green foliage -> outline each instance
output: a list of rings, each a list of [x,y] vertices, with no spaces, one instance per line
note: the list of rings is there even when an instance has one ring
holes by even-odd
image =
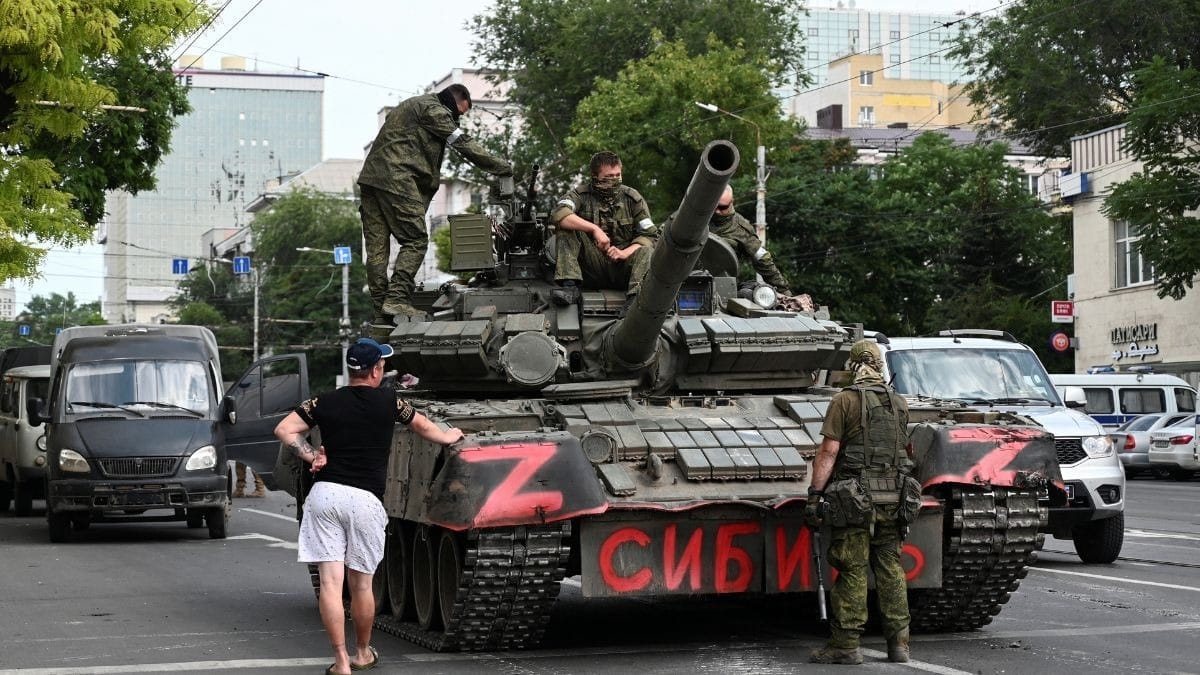
[[[1130,72],[1149,63],[1156,56],[1163,56],[1178,66],[1195,68],[1200,52],[1200,4],[1195,0],[1109,0],[1082,11],[1076,0],[1023,0],[1008,5],[1002,13],[977,19],[978,33],[962,33],[950,56],[964,60],[975,79],[967,88],[971,101],[982,110],[989,110],[1000,127],[1020,133],[1021,141],[1031,143],[1038,154],[1049,156],[1069,156],[1069,137],[1121,123],[1134,104]]]
[[[592,93],[597,80],[613,80],[629,63],[649,56],[664,41],[681,41],[689,55],[699,55],[710,49],[710,34],[726,45],[744,44],[749,62],[765,64],[767,76],[774,80],[797,73],[803,52],[796,5],[786,0],[554,0],[497,0],[487,12],[473,18],[475,60],[498,70],[497,79],[514,83],[507,97],[521,108],[527,123],[511,146],[513,159],[522,170],[540,162],[551,193],[558,194],[577,166],[567,163],[563,144],[575,119],[577,105]],[[727,109],[734,109],[729,101],[714,101]],[[655,127],[655,135],[664,129]]]
[[[12,322],[0,322],[0,347],[25,346],[32,344],[51,345],[59,329],[75,326],[104,324],[99,301],[79,304],[74,294],[70,292],[65,296],[53,292],[48,296],[34,296],[27,304],[26,309]],[[30,326],[30,336],[18,336],[18,327],[21,323]]]
[[[683,41],[663,43],[644,59],[629,64],[614,80],[598,80],[594,92],[581,102],[567,143],[573,164],[585,166],[592,153],[611,149],[623,158],[623,181],[641,191],[656,218],[662,220],[678,206],[706,143],[715,138],[732,138],[742,152],[742,168],[752,174],[757,138],[754,124],[762,131],[762,142],[769,148],[796,136],[797,124],[781,119],[764,64],[755,62],[743,47],[727,47],[711,37],[706,52],[692,56]],[[750,123],[719,113],[713,113],[696,106],[696,102],[720,101],[722,106],[746,118]]]
[[[1144,167],[1128,180],[1116,186],[1106,198],[1103,211],[1110,219],[1127,221],[1141,237],[1137,245],[1145,261],[1153,267],[1159,297],[1183,298],[1192,286],[1195,275],[1200,269],[1200,219],[1195,215],[1200,203],[1200,70],[1181,67],[1162,58],[1157,59],[1133,74],[1135,97],[1126,128],[1125,147],[1143,162]]]
[[[0,145],[6,149],[0,160],[0,279],[34,276],[44,253],[38,242],[75,245],[88,239],[90,226],[102,218],[105,189],[139,190],[153,188],[153,169],[168,146],[174,116],[186,112],[186,96],[171,76],[167,55],[174,41],[200,25],[212,10],[195,0],[7,0],[0,4]],[[146,112],[108,111],[100,107],[114,104],[145,108]]]
[[[445,225],[434,230],[431,236],[431,245],[435,247],[435,253],[438,269],[444,271],[450,270],[451,256],[451,229],[449,225]]]
[[[775,170],[769,192],[769,245],[796,292],[808,292],[842,321],[856,321],[890,335],[919,335],[946,328],[988,328],[1008,330],[1032,346],[1050,364],[1053,356],[1045,340],[1053,330],[1049,317],[1047,290],[1061,283],[1070,269],[1069,227],[1065,219],[1049,217],[1004,161],[1004,144],[986,144],[956,148],[941,134],[927,133],[886,164],[874,180],[866,168],[849,166],[853,153],[846,143],[803,142]]]

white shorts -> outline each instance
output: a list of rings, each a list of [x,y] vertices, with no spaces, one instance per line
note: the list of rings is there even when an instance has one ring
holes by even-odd
[[[344,562],[351,570],[373,575],[383,558],[387,520],[386,511],[376,496],[368,491],[340,484],[322,481],[316,483],[306,497],[298,541],[298,561],[304,563],[331,562]]]

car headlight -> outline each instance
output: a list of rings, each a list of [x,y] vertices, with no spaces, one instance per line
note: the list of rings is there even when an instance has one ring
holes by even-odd
[[[59,466],[60,470],[67,472],[90,473],[90,467],[86,459],[79,453],[73,450],[64,448],[60,451],[59,458]]]
[[[207,445],[195,451],[188,459],[184,468],[190,471],[206,469],[216,466],[217,460],[217,455],[215,447],[211,445]]]
[[[1087,436],[1082,438],[1082,448],[1088,456],[1093,458],[1106,457],[1113,454],[1113,446],[1111,438],[1106,435],[1102,436]]]
[[[760,285],[753,290],[752,297],[752,301],[756,304],[765,309],[769,309],[775,306],[777,299],[777,295],[775,291],[772,287],[765,285]]]

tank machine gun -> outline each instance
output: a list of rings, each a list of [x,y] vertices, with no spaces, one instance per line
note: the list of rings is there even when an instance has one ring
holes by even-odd
[[[433,649],[505,649],[537,645],[565,574],[580,574],[584,596],[815,593],[810,533],[802,519],[811,459],[833,390],[818,385],[819,371],[840,369],[861,327],[831,322],[824,314],[770,310],[738,296],[731,249],[707,237],[707,221],[739,160],[737,148],[724,140],[707,145],[675,219],[659,236],[640,294],[624,315],[624,290],[585,290],[576,304],[553,304],[552,241],[545,217],[517,202],[511,185],[498,192],[501,219],[477,214],[451,217],[452,271],[472,274],[469,282],[445,284],[427,320],[400,324],[391,335],[393,368],[419,375],[421,390],[405,393],[432,421],[462,428],[467,437],[453,447],[436,446],[397,426],[384,501],[389,517],[387,552],[377,577],[378,627]],[[1020,580],[1046,514],[1038,493],[1059,477],[1052,437],[1012,416],[929,409],[914,412],[911,435],[927,497],[904,550],[917,628],[959,630],[987,624]],[[997,451],[1005,453],[1005,471],[974,471],[974,462],[994,468]]]

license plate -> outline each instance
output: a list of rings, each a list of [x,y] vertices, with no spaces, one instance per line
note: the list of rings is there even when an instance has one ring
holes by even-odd
[[[1074,494],[1074,486],[1071,484],[1065,484],[1064,488],[1067,500],[1069,501],[1073,500]]]
[[[119,505],[132,506],[157,505],[165,503],[163,494],[149,493],[130,493],[117,498],[114,502]]]

